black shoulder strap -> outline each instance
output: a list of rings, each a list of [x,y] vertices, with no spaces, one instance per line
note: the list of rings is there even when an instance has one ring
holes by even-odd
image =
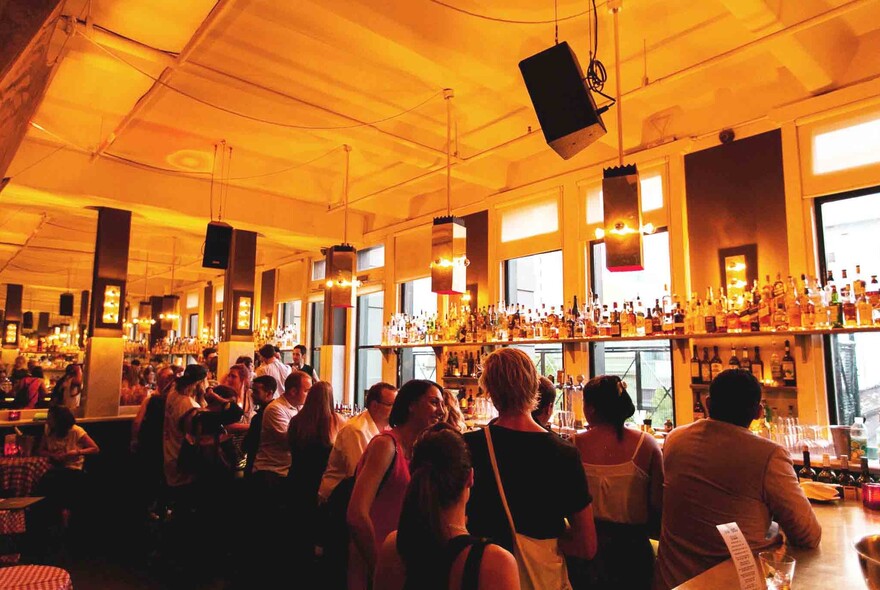
[[[472,545],[464,565],[461,583],[461,590],[478,590],[479,586],[479,579],[480,567],[485,548],[489,542],[484,539],[477,539]]]

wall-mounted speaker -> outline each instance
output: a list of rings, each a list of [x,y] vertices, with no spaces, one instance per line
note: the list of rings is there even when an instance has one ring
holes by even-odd
[[[210,222],[207,227],[202,267],[220,269],[227,269],[229,260],[231,242],[233,229],[230,225],[220,222]]]
[[[33,312],[29,311],[24,313],[22,316],[22,329],[33,329],[34,325],[33,316]]]
[[[72,317],[74,312],[74,295],[71,293],[64,293],[60,295],[59,302],[59,315],[66,317]]]
[[[567,42],[563,42],[521,61],[519,66],[547,143],[564,159],[570,158],[597,140],[607,132],[585,80],[579,62]]]

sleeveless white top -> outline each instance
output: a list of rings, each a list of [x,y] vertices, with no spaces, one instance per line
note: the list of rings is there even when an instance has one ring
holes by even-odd
[[[649,475],[633,462],[646,436],[643,431],[631,459],[625,463],[610,465],[600,465],[583,463],[593,501],[592,503],[595,519],[624,524],[646,524],[648,520],[648,503],[650,483]]]

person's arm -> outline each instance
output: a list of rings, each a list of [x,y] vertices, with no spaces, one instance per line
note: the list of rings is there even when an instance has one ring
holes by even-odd
[[[588,560],[593,559],[597,551],[597,542],[595,524],[591,505],[587,505],[584,509],[580,510],[570,518],[570,527],[560,538],[559,547],[565,555]]]
[[[662,510],[663,487],[664,481],[663,455],[659,445],[652,437],[647,437],[647,445],[650,449],[650,463],[648,471],[650,479],[648,512],[649,518],[648,524],[650,537],[659,538]]]
[[[140,429],[144,419],[147,407],[152,397],[153,396],[147,396],[143,401],[139,408],[138,412],[132,423],[132,433],[130,447],[133,452],[137,449],[137,441]]]
[[[92,438],[87,433],[83,432],[82,436],[77,440],[77,448],[67,453],[69,457],[76,457],[82,455],[92,455],[97,454],[101,451],[98,446]]]
[[[397,535],[397,530],[388,535],[383,544],[379,552],[375,573],[373,577],[373,588],[388,590],[400,590],[404,587],[406,578],[405,573],[405,567],[397,551],[396,545]]]
[[[394,442],[389,436],[381,436],[376,438],[366,451],[363,459],[364,463],[356,479],[347,511],[347,521],[350,527],[352,539],[357,549],[366,563],[367,570],[371,575],[376,565],[377,550],[375,542],[374,526],[370,516],[370,509],[377,494],[383,478],[394,458],[395,450]]]
[[[512,554],[498,545],[488,544],[485,549],[480,566],[478,590],[520,590],[520,585],[517,563]]]
[[[351,446],[351,441],[355,435],[352,428],[343,428],[337,435],[336,439],[333,444],[324,473],[322,477],[318,492],[318,501],[323,502],[327,500],[332,492],[333,487],[345,478],[353,474],[354,469],[349,470],[349,466],[348,459]]]
[[[767,504],[772,514],[786,535],[787,541],[794,545],[812,548],[818,547],[821,537],[821,527],[810,505],[799,484],[789,454],[781,447],[777,447],[771,456],[766,468],[764,478],[764,493]]]

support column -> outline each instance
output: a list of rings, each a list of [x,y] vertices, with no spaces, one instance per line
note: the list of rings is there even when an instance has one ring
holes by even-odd
[[[89,331],[90,337],[86,351],[84,374],[84,392],[83,413],[84,417],[118,416],[121,385],[121,370],[123,359],[123,308],[125,300],[130,238],[131,212],[109,208],[99,208],[98,215],[92,286],[92,302],[89,319]]]
[[[239,356],[253,356],[254,351],[253,336],[255,279],[257,234],[254,232],[235,229],[231,240],[229,265],[224,276],[224,300],[223,304],[225,323],[218,348],[218,376],[223,376]]]
[[[392,235],[385,239],[385,265],[383,277],[383,325],[388,325],[393,315],[398,312],[399,297],[395,280],[395,259],[396,240]],[[392,384],[397,386],[398,374],[399,356],[395,350],[383,350],[382,359],[382,381]]]
[[[348,308],[332,307],[330,291],[325,290],[324,305],[324,329],[323,342],[321,349],[319,375],[321,379],[335,385],[334,390],[335,401],[339,403],[351,403],[351,388],[346,386],[346,340],[348,317]],[[353,338],[351,345],[355,346]]]
[[[85,339],[87,334],[89,317],[89,310],[90,292],[86,290],[81,291],[79,322],[78,325],[78,345],[81,349],[85,347]]]
[[[691,291],[690,263],[684,154],[673,154],[669,160],[669,197],[668,201],[671,275],[672,284],[670,292],[680,294],[684,300]],[[694,399],[691,389],[688,344],[691,341],[677,340],[672,343],[673,389],[675,397],[674,420],[676,426],[693,422]]]
[[[260,303],[260,307],[259,324],[254,327],[257,329],[262,329],[264,320],[266,329],[270,330],[275,328],[278,324],[278,318],[275,317],[275,294],[277,278],[277,269],[272,269],[263,272],[261,276]],[[302,315],[307,315],[306,310],[304,310]],[[307,302],[304,302],[304,307],[307,307]]]

